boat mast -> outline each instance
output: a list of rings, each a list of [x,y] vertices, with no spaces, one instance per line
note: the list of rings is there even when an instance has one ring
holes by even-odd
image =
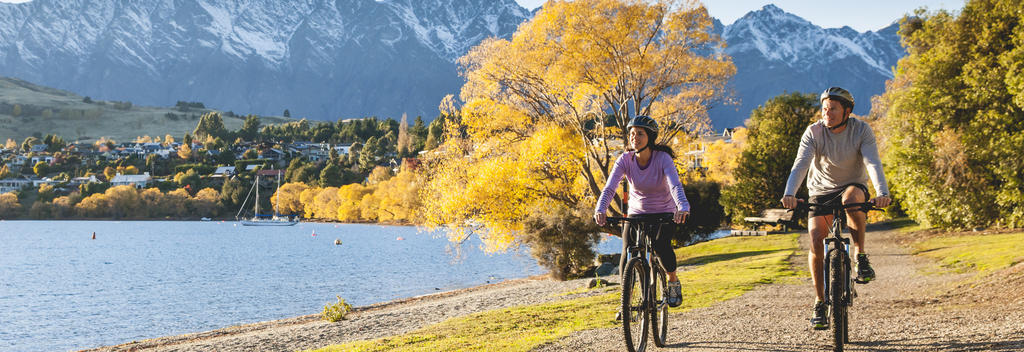
[[[275,213],[274,215],[275,217],[279,214],[280,214],[278,210],[279,206],[280,189],[280,185],[281,173],[277,171],[277,188],[275,194],[276,199],[275,200],[275,205],[274,209]]]
[[[255,187],[256,189],[256,195],[255,208],[254,219],[258,219],[259,217],[259,176],[258,171],[257,171]]]

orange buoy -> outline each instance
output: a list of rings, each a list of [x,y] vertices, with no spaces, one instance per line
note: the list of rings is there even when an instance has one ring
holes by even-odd
[[[402,237],[397,237],[396,240],[401,241],[405,239]]]
[[[92,239],[95,240],[96,238],[96,234],[94,231],[92,234]]]

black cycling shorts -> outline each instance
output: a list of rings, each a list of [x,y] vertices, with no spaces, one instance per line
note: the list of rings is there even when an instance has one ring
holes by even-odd
[[[842,202],[842,194],[851,186],[855,186],[864,192],[865,200],[866,202],[869,198],[869,193],[867,188],[865,185],[857,183],[853,183],[843,186],[841,190],[827,194],[809,197],[808,202],[819,204],[838,204]],[[830,210],[815,207],[812,212],[812,217],[831,215],[833,214]]]

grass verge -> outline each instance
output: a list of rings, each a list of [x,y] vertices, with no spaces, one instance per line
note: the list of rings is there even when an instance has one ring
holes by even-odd
[[[914,254],[936,259],[942,266],[957,272],[968,272],[975,271],[983,273],[1004,269],[1024,261],[1024,252],[1020,251],[1019,243],[1024,242],[1024,232],[1018,233],[982,235],[960,235],[933,237],[913,244]]]
[[[450,319],[404,335],[326,347],[315,351],[527,351],[542,344],[560,339],[575,331],[619,326],[613,318],[619,304],[620,294],[616,292],[590,297],[488,311]],[[678,273],[683,286],[684,304],[671,310],[677,312],[706,306],[742,295],[759,284],[770,283],[781,278],[794,275],[789,260],[798,247],[796,234],[747,237],[730,237],[677,249],[677,259],[681,265],[697,265],[696,268]]]

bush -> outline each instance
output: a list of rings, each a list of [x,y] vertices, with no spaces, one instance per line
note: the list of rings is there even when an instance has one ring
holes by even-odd
[[[595,256],[593,248],[600,240],[599,229],[591,218],[591,211],[586,209],[573,210],[561,205],[550,206],[546,205],[535,206],[524,222],[523,235],[523,240],[530,248],[531,254],[538,262],[542,266],[549,270],[551,277],[557,280],[565,280],[571,277],[582,274],[592,263]]]
[[[182,164],[174,167],[174,172],[175,174],[180,172],[183,173],[189,170],[195,170],[197,174],[202,175],[207,175],[212,173],[216,170],[216,166],[201,164]]]
[[[326,305],[322,313],[322,319],[332,322],[336,322],[344,319],[347,314],[351,311],[351,305],[345,302],[345,300],[339,296],[337,296],[338,301],[335,303]]]
[[[690,214],[684,224],[678,225],[680,229],[673,241],[679,246],[695,239],[699,240],[721,228],[725,215],[724,207],[720,203],[721,187],[720,183],[705,181],[689,182],[683,187],[690,205]]]

